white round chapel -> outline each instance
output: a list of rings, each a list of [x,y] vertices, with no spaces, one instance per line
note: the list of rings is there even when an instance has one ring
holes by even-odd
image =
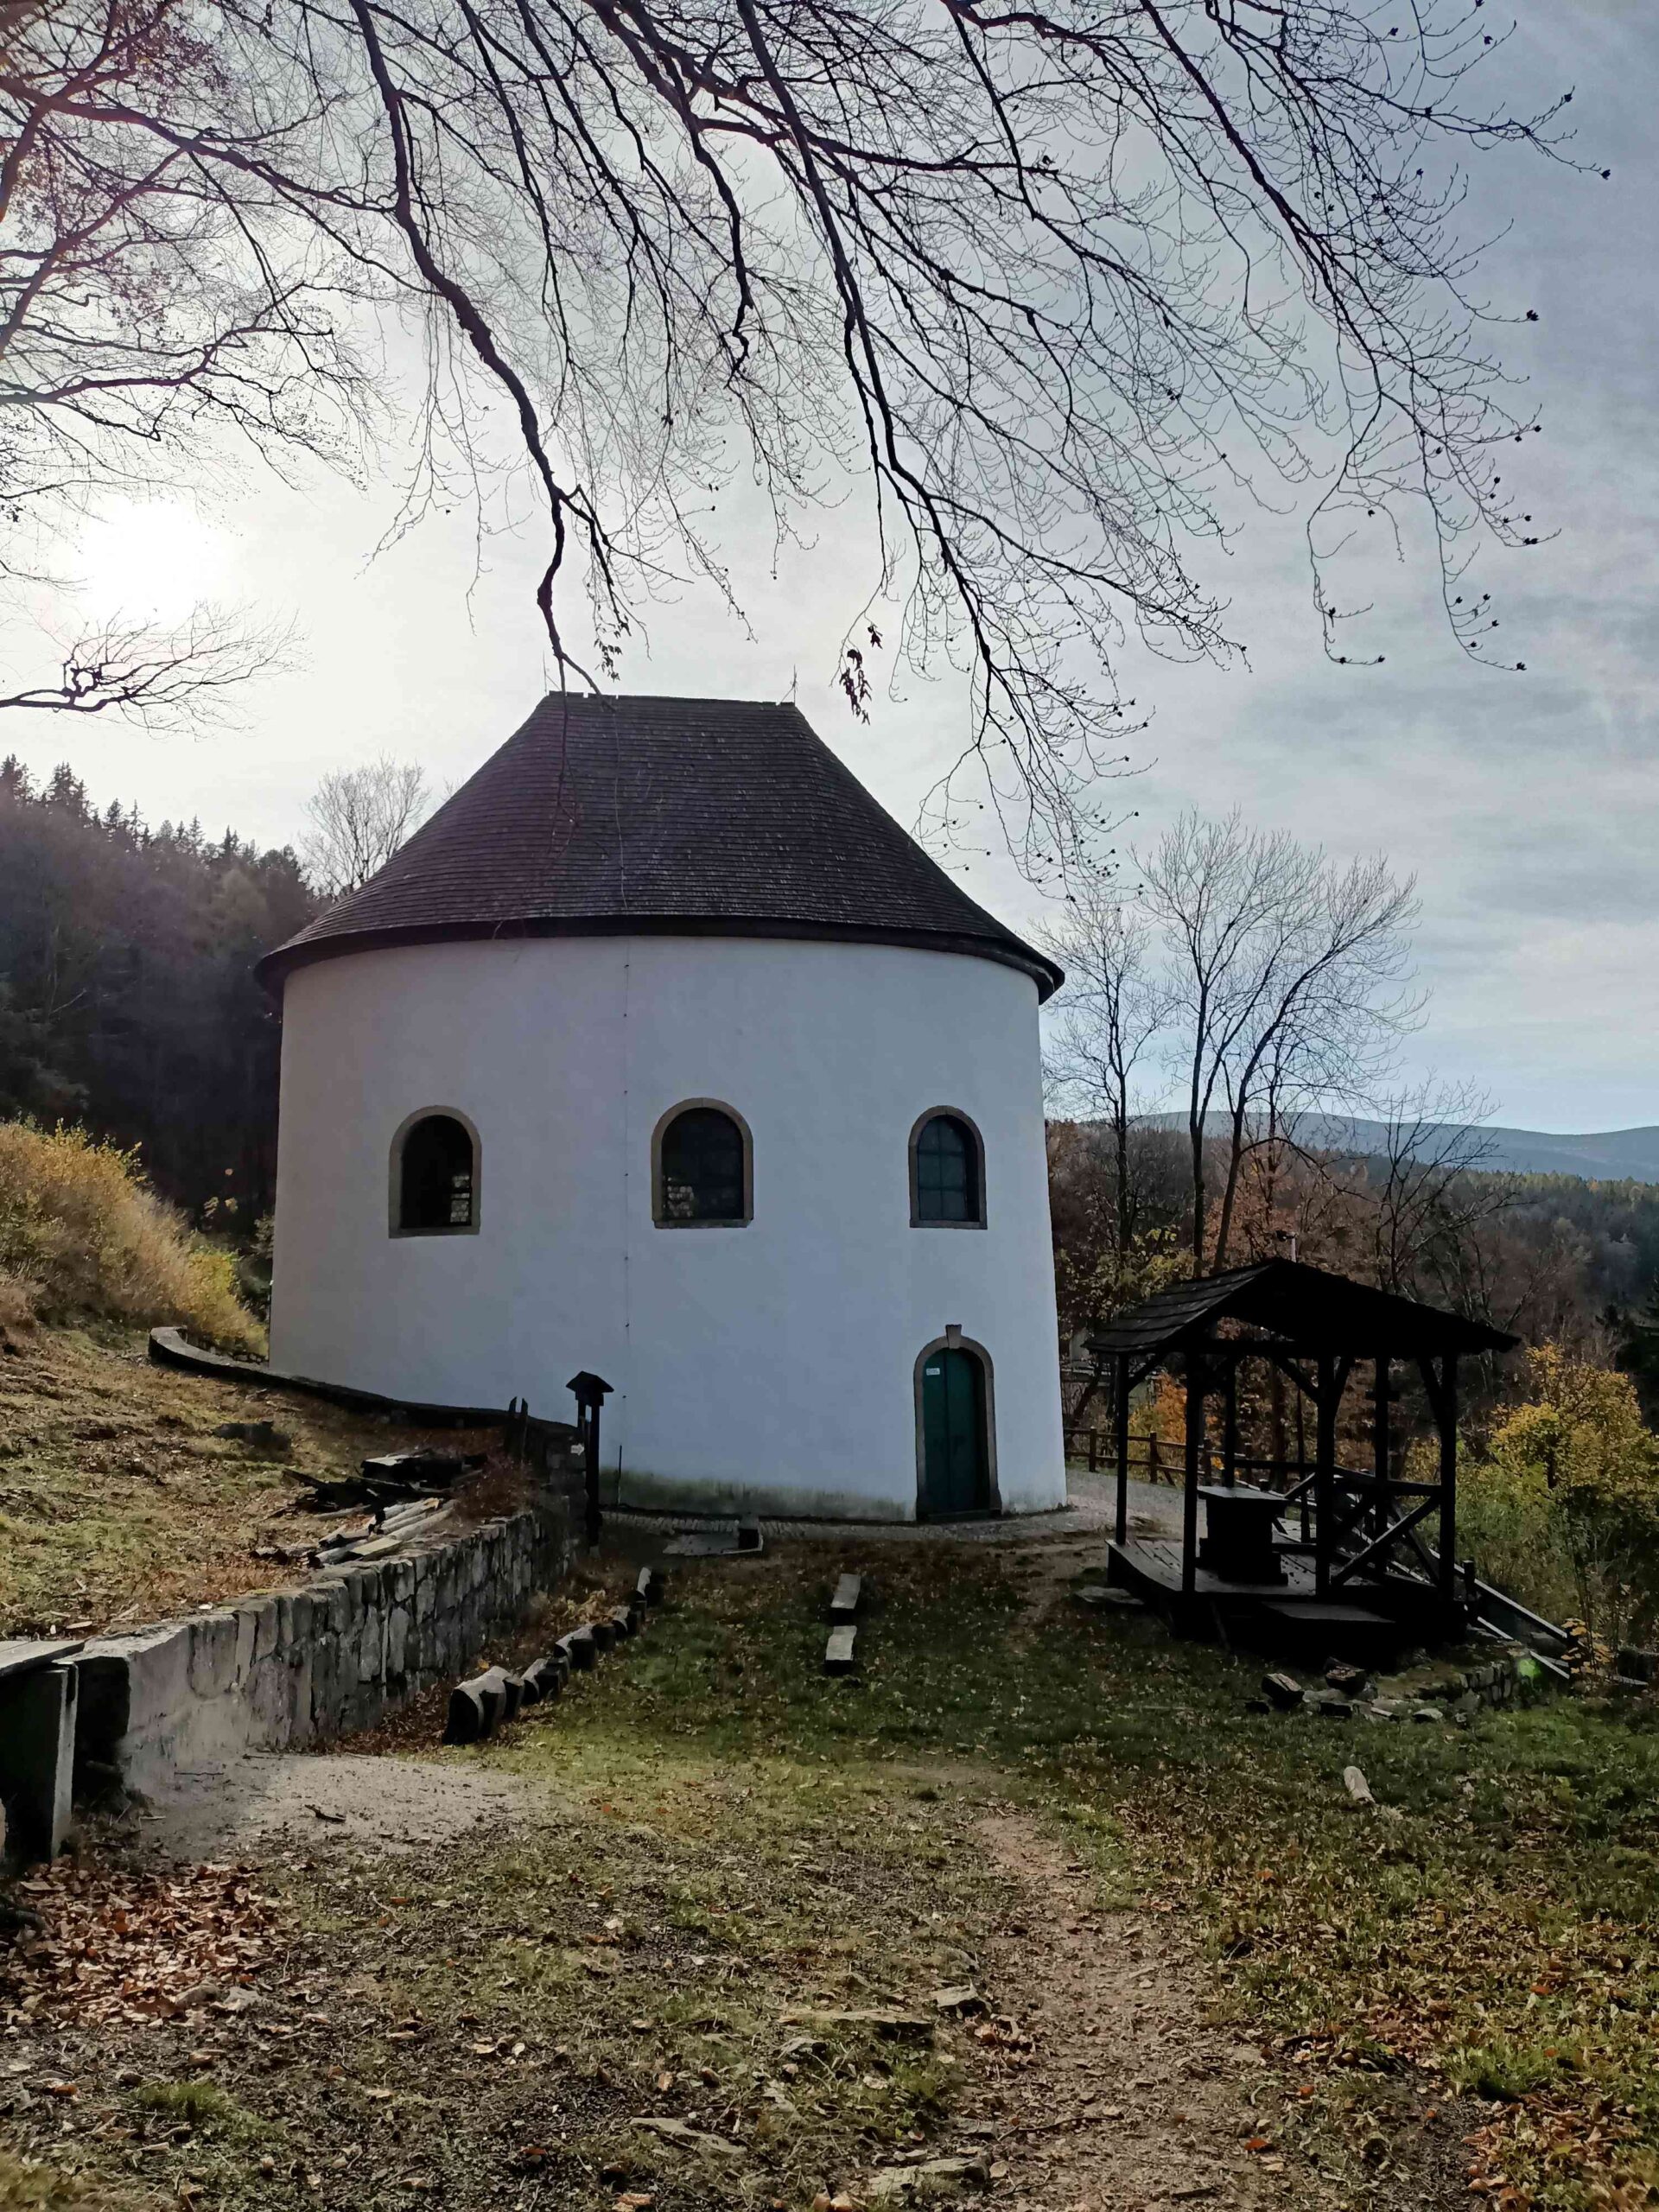
[[[1059,972],[969,899],[899,828],[791,706],[719,701],[551,696],[375,877],[261,963],[284,1012],[270,1359],[282,1370],[409,1403],[501,1408],[518,1396],[545,1418],[572,1418],[567,1380],[585,1369],[614,1387],[602,1417],[601,1496],[622,1506],[887,1519],[1053,1508],[1065,1498],[1037,1013]]]

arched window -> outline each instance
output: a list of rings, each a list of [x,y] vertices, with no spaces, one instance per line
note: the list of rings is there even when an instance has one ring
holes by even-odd
[[[748,1128],[732,1110],[714,1102],[690,1102],[671,1111],[658,1126],[654,1148],[654,1217],[658,1226],[746,1224],[751,1217],[751,1152]]]
[[[476,1230],[478,1199],[478,1142],[470,1124],[452,1113],[435,1112],[418,1115],[405,1124],[394,1143],[392,1163],[392,1227],[394,1234],[461,1233]]]
[[[983,1227],[985,1219],[982,1151],[976,1129],[963,1116],[950,1111],[934,1111],[921,1118],[912,1132],[911,1142],[912,1225]]]

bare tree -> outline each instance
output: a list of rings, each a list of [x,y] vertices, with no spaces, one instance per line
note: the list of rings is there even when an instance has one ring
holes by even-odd
[[[308,876],[325,897],[338,898],[361,887],[393,856],[427,811],[432,800],[423,771],[418,764],[401,763],[385,754],[359,768],[334,772],[325,777],[307,804],[312,829],[302,842],[301,855]]]
[[[1482,1225],[1510,1210],[1519,1179],[1491,1171],[1492,1141],[1481,1124],[1491,1116],[1491,1102],[1472,1086],[1430,1083],[1391,1096],[1379,1107],[1382,1140],[1372,1156],[1369,1192],[1374,1210],[1374,1275],[1381,1288],[1409,1295],[1435,1294],[1468,1310],[1468,1283],[1459,1279],[1465,1255],[1474,1248]]]
[[[1554,112],[1516,118],[1480,105],[1465,81],[1491,42],[1478,0],[1118,1],[1013,9],[969,0],[0,0],[0,496],[44,526],[108,486],[196,478],[254,449],[277,461],[349,454],[396,385],[365,372],[378,315],[418,318],[431,370],[415,439],[429,471],[413,505],[490,477],[500,452],[474,402],[492,395],[546,518],[548,553],[536,595],[561,682],[613,672],[644,596],[676,572],[732,588],[697,517],[721,482],[758,477],[785,531],[848,482],[864,493],[881,534],[880,592],[901,600],[900,658],[973,673],[969,744],[1039,871],[1070,850],[1077,785],[1109,765],[1123,715],[1110,664],[1126,628],[1179,655],[1228,651],[1224,616],[1181,548],[1226,534],[1213,486],[1319,482],[1309,539],[1319,577],[1347,521],[1425,500],[1450,580],[1483,541],[1532,542],[1497,449],[1534,426],[1508,402],[1459,227],[1461,157],[1503,141],[1553,148]],[[1487,651],[1491,607],[1470,588],[1445,594],[1467,650]],[[558,589],[569,565],[586,572],[595,653],[577,643]],[[1322,581],[1318,602],[1332,639],[1338,610]]]
[[[1146,1076],[1172,1011],[1173,995],[1146,913],[1112,883],[1096,881],[1076,893],[1065,920],[1043,934],[1046,944],[1067,971],[1067,996],[1047,1056],[1047,1074],[1058,1093],[1090,1120],[1104,1122],[1112,1158],[1114,1246],[1118,1279],[1126,1278],[1141,1214],[1134,1128],[1146,1103]]]
[[[1308,1106],[1355,1101],[1384,1072],[1390,1045],[1419,1010],[1407,992],[1409,929],[1417,912],[1413,883],[1397,881],[1380,857],[1338,867],[1319,850],[1247,827],[1236,810],[1217,822],[1185,814],[1141,861],[1147,912],[1170,947],[1174,1033],[1182,1075],[1192,1182],[1192,1249],[1198,1271],[1226,1265],[1242,1169],[1254,1146],[1281,1142]],[[1218,1123],[1224,1141],[1218,1208],[1211,1236],[1210,1149]]]

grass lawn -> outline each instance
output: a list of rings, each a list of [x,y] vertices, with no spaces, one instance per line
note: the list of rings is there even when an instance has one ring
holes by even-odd
[[[480,1751],[442,1753],[439,1771],[518,1777],[524,1816],[397,1855],[307,1838],[258,1854],[276,1926],[246,2012],[199,2004],[147,2024],[84,2018],[0,1976],[14,2081],[13,2147],[109,2186],[207,2205],[748,2208],[798,2212],[843,2189],[857,2202],[976,2201],[1054,2212],[1177,2202],[1367,2209],[1491,2203],[1625,2212],[1655,2201],[1656,2087],[1656,1717],[1564,1702],[1448,1728],[1246,1715],[1258,1668],[1071,1601],[1090,1548],[912,1547],[802,1547],[687,1571],[649,1634]],[[826,1592],[848,1563],[874,1582],[855,1681],[820,1672]],[[976,2168],[893,2183],[900,2161],[984,2145]],[[973,1986],[988,2012],[938,2012],[941,1986]],[[1341,1783],[1345,1764],[1362,1764],[1378,1807],[1356,1808]],[[888,2010],[934,2019],[925,2032],[842,2016]],[[1048,1986],[1067,1961],[1077,1972],[1058,2013]],[[1194,2158],[1212,2178],[1175,2187]]]

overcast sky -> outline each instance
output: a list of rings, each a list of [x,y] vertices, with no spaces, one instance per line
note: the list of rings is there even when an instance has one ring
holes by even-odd
[[[1526,506],[1554,541],[1485,565],[1521,676],[1469,666],[1445,627],[1429,570],[1377,562],[1370,648],[1387,654],[1380,669],[1334,668],[1321,653],[1295,518],[1255,519],[1216,577],[1250,663],[1228,670],[1129,663],[1127,686],[1154,718],[1135,745],[1139,773],[1117,793],[1145,837],[1184,806],[1229,807],[1342,854],[1380,849],[1421,881],[1420,966],[1433,997],[1413,1065],[1484,1087],[1501,1122],[1574,1130],[1659,1121],[1659,275],[1651,243],[1659,201],[1659,11],[1636,0],[1562,0],[1532,10],[1500,67],[1517,101],[1572,86],[1579,153],[1614,172],[1609,183],[1503,153],[1478,165],[1482,214],[1514,226],[1486,264],[1484,296],[1541,317],[1513,345],[1546,426],[1519,456]],[[10,715],[0,740],[42,770],[67,755],[95,796],[276,843],[297,836],[305,798],[325,771],[387,751],[422,761],[439,785],[461,779],[521,721],[544,685],[531,591],[539,540],[493,540],[475,581],[471,526],[441,517],[372,559],[396,505],[392,488],[321,482],[291,492],[253,475],[207,522],[183,510],[121,514],[87,532],[79,563],[90,599],[106,608],[177,613],[201,595],[249,601],[296,619],[302,661],[248,700],[248,727],[207,738],[161,737],[48,716]],[[906,679],[861,728],[832,690],[842,638],[872,585],[870,549],[845,511],[772,571],[769,534],[734,502],[722,538],[753,635],[701,594],[653,611],[622,672],[626,690],[769,698],[790,696],[902,821],[962,741],[960,691]],[[1003,861],[969,861],[969,887],[1016,925],[1033,925],[1046,905]]]

